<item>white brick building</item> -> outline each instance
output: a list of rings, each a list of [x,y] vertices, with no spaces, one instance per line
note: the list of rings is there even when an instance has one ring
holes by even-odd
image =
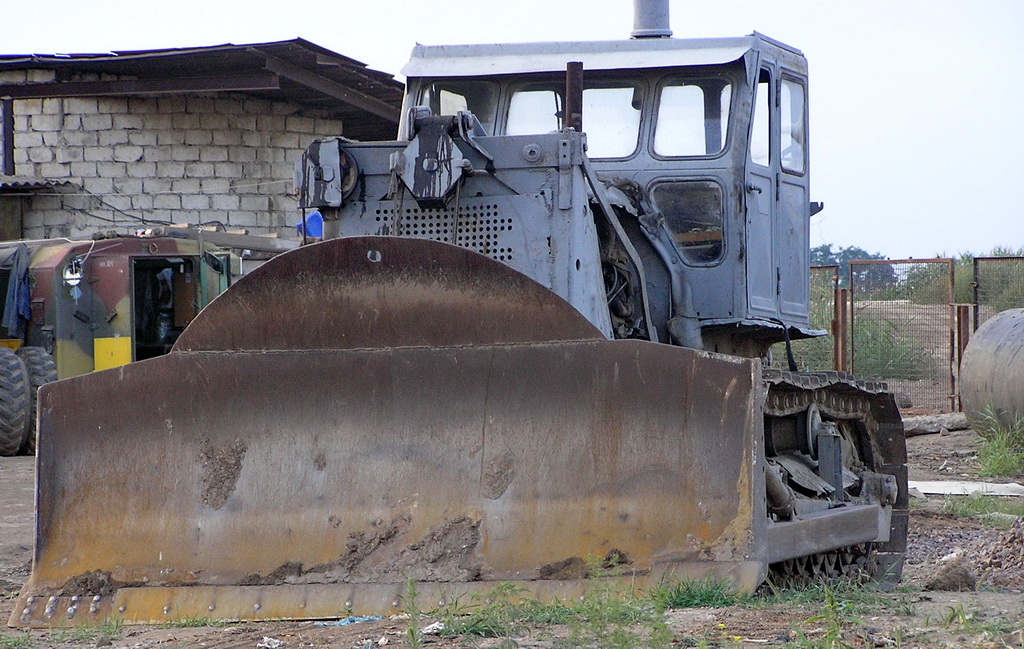
[[[0,56],[0,98],[3,112],[0,133],[0,239],[71,237],[87,237],[97,230],[122,232],[168,224],[209,225],[256,234],[292,235],[300,217],[293,189],[294,164],[312,138],[342,134],[355,139],[392,139],[396,130],[403,86],[390,76],[301,39],[276,43],[93,55],[51,56]]]

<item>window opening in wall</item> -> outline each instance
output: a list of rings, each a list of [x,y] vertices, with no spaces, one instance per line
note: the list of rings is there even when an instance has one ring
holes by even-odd
[[[195,316],[198,310],[198,275],[195,271],[194,259],[187,257],[145,258],[133,260],[134,309],[134,360],[142,360],[168,353],[179,335]]]

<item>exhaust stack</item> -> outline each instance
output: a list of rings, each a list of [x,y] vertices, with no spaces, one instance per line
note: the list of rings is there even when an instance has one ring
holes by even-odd
[[[667,38],[673,35],[670,27],[669,0],[634,0],[634,27],[631,33],[631,37],[636,39],[643,38]]]

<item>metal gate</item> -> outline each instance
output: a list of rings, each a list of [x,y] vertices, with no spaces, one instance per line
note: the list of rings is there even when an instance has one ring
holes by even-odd
[[[886,381],[902,409],[946,412],[956,409],[954,376],[955,360],[955,344],[953,310],[953,263],[950,258],[919,260],[866,260],[850,262],[850,327],[851,371],[857,378]]]

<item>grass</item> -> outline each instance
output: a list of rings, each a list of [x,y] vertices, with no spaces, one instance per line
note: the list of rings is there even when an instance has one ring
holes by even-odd
[[[229,626],[232,622],[212,619],[208,617],[195,615],[197,616],[187,617],[168,621],[160,625],[164,628],[185,628],[208,627],[220,627]]]
[[[948,496],[943,500],[942,513],[959,518],[984,517],[990,514],[1006,514],[1010,516],[1024,517],[1024,499],[1017,497],[1002,497],[979,494],[974,494],[967,496]],[[1010,519],[1003,520],[998,517],[991,517],[982,521],[988,526],[1003,529],[1008,528],[1012,523]]]
[[[916,380],[934,375],[936,371],[936,362],[911,335],[910,330],[901,331],[893,321],[883,316],[878,315],[858,314],[853,329],[854,361],[855,372],[860,379],[897,379]]]
[[[666,649],[671,646],[671,634],[662,617],[664,607],[650,596],[616,590],[610,586],[596,582],[580,600],[544,603],[536,600],[524,589],[511,584],[499,584],[483,597],[477,597],[466,606],[448,607],[439,615],[444,623],[444,636],[470,636],[513,639],[524,635],[534,628],[554,624],[569,627],[568,646],[616,649]]]
[[[566,647],[598,647],[610,649],[664,649],[674,645],[671,633],[665,622],[664,613],[667,609],[688,608],[758,607],[805,605],[821,607],[822,613],[807,620],[806,624],[824,628],[824,634],[811,638],[797,629],[797,646],[812,649],[838,649],[842,648],[842,630],[858,621],[858,616],[879,611],[913,616],[914,608],[906,591],[881,593],[851,582],[819,583],[800,588],[772,589],[751,595],[734,592],[725,582],[705,577],[697,580],[665,581],[643,592],[617,590],[600,580],[593,580],[589,591],[581,599],[542,603],[534,600],[529,592],[512,584],[500,584],[483,597],[477,597],[469,604],[453,603],[430,614],[444,621],[444,635],[502,638],[512,641],[546,625],[561,625],[568,629],[568,638],[559,640]],[[691,645],[718,646],[740,641],[723,631],[721,637],[688,638]]]
[[[842,610],[852,614],[861,615],[880,610],[891,612],[903,616],[914,615],[915,609],[912,603],[911,592],[909,586],[903,586],[884,592],[862,585],[854,580],[839,580],[834,582],[818,581],[801,587],[778,589],[770,587],[752,601],[753,605],[791,604],[814,605],[835,601]]]
[[[72,641],[77,642],[92,642],[104,637],[115,640],[123,631],[123,620],[111,618],[95,626],[78,626],[62,628],[51,628],[49,632],[49,641],[59,643]]]
[[[987,408],[971,420],[972,427],[979,435],[981,439],[978,450],[978,459],[981,466],[980,474],[985,477],[998,478],[1016,477],[1024,475],[1024,421],[1017,419],[1007,424],[1004,418],[998,417],[992,408]]]
[[[32,647],[33,642],[27,631],[23,634],[14,634],[0,633],[0,649],[20,649]]]
[[[800,629],[795,630],[797,638],[793,646],[808,649],[852,649],[853,645],[846,641],[844,635],[845,629],[852,625],[861,622],[846,599],[836,597],[836,591],[825,585],[822,592],[824,599],[823,612],[806,620],[803,624],[818,626],[822,628],[820,635],[812,639]]]
[[[753,597],[741,593],[737,593],[723,582],[710,577],[691,581],[678,581],[661,583],[646,594],[663,609],[680,608],[718,608],[736,605],[744,605],[749,603]]]

